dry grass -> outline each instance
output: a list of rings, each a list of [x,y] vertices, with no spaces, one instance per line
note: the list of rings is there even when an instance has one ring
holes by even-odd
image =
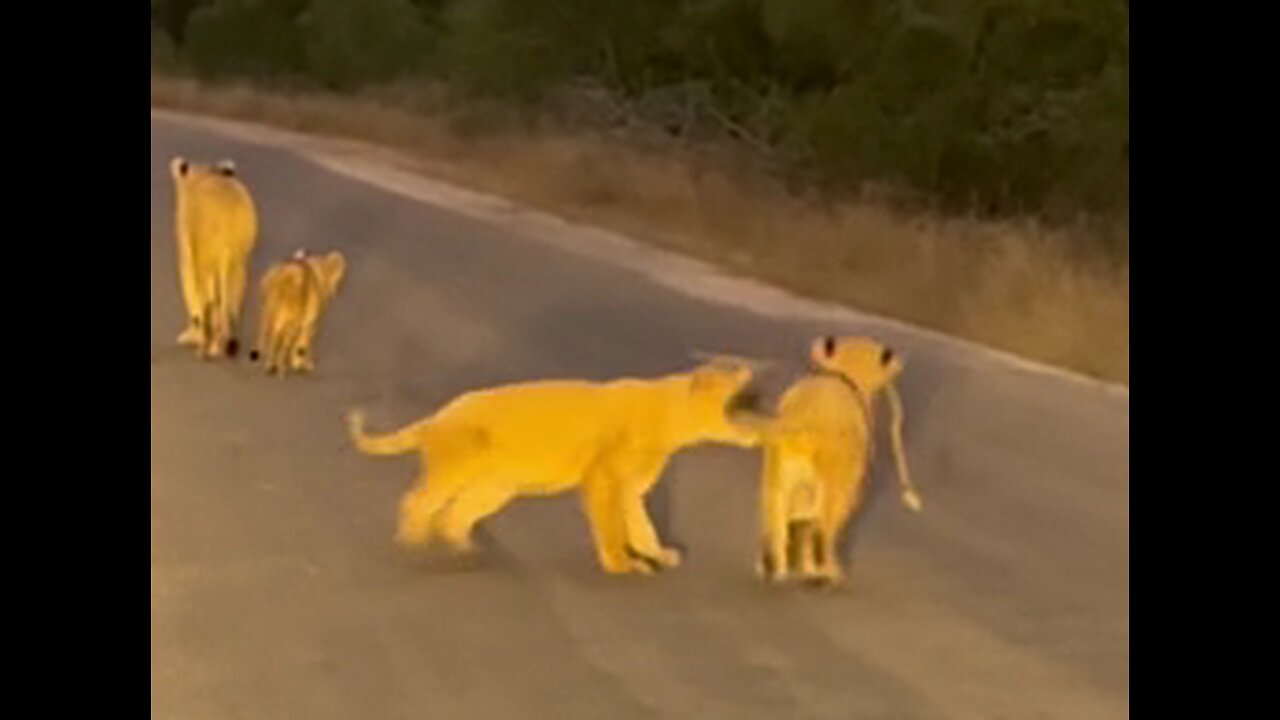
[[[787,192],[765,174],[689,151],[657,150],[588,132],[571,133],[519,126],[494,109],[460,108],[424,89],[386,88],[356,96],[270,92],[242,85],[210,87],[190,80],[152,76],[151,105],[257,121],[286,128],[370,141],[410,153],[431,174],[464,185],[504,195],[562,215],[618,229],[801,292],[899,318],[1093,376],[1129,384],[1129,283],[1126,227],[1122,261],[1103,261],[1079,250],[1100,245],[1083,230],[1047,229],[1033,222],[996,222],[901,211],[876,201],[821,201]]]

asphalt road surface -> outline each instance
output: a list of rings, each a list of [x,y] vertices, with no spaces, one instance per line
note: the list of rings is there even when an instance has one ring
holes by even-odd
[[[1105,718],[1129,715],[1129,399],[1124,394],[1028,370],[907,331],[770,316],[685,293],[628,266],[572,252],[333,173],[298,153],[227,136],[152,114],[151,145],[151,709],[160,718]],[[615,578],[598,571],[575,495],[516,502],[482,527],[483,560],[462,568],[433,553],[408,553],[393,546],[396,501],[417,471],[417,459],[360,457],[347,441],[341,416],[354,405],[367,410],[372,430],[387,430],[426,415],[463,390],[528,379],[659,374],[687,367],[691,349],[732,351],[784,360],[768,379],[773,392],[795,375],[810,337],[831,332],[876,332],[907,355],[908,454],[927,507],[915,516],[897,504],[889,468],[876,468],[874,498],[850,537],[851,582],[837,593],[761,587],[752,576],[757,539],[758,452],[704,447],[678,454],[649,503],[663,536],[687,550],[683,567],[652,578]],[[262,228],[253,274],[299,247],[344,250],[350,262],[347,280],[321,326],[315,376],[280,380],[246,362],[201,363],[173,344],[183,316],[177,280],[168,159],[177,153],[199,161],[233,157],[258,200]]]

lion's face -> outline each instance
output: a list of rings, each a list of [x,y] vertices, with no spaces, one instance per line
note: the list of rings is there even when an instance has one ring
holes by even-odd
[[[811,359],[820,368],[840,374],[868,393],[875,392],[896,378],[904,369],[904,361],[900,355],[880,342],[864,337],[839,337],[827,336],[816,339],[811,347]]]
[[[690,420],[696,425],[697,434],[709,440],[747,447],[759,445],[760,433],[746,419],[757,410],[758,394],[754,386],[755,374],[751,366],[726,359],[718,359],[698,367],[690,374],[689,389],[692,411]]]

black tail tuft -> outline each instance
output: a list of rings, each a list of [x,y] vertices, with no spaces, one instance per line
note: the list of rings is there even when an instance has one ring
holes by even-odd
[[[227,341],[226,350],[227,357],[236,357],[239,349],[239,344],[237,339],[233,338]]]
[[[260,357],[260,352],[256,349],[254,349],[249,352],[249,359],[254,362],[258,361]]]

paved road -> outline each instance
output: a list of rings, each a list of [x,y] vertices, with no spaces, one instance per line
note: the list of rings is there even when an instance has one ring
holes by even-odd
[[[656,374],[685,367],[690,347],[795,359],[815,332],[866,330],[857,321],[838,325],[778,319],[684,295],[625,267],[578,255],[327,172],[299,154],[221,136],[153,115],[151,129],[151,698],[153,718],[425,718],[1102,718],[1129,715],[1129,397],[967,356],[911,333],[881,332],[907,355],[908,446],[927,512],[913,516],[880,491],[853,534],[853,583],[838,594],[762,588],[750,576],[756,536],[757,454],[725,448],[697,449],[678,455],[650,504],[662,531],[687,549],[685,567],[655,578],[609,578],[597,571],[574,497],[518,502],[488,523],[481,538],[489,548],[481,567],[465,571],[392,547],[395,503],[417,469],[414,458],[374,459],[357,455],[346,441],[341,416],[349,406],[365,407],[376,430],[415,420],[465,389],[525,379]],[[183,318],[176,280],[168,158],[177,153],[196,159],[235,158],[259,201],[263,230],[254,269],[297,248],[341,248],[350,258],[350,275],[321,332],[316,376],[284,381],[260,375],[249,364],[201,364],[172,345]],[[799,368],[793,361],[773,377],[774,389]],[[877,472],[877,488],[889,488],[889,474]]]

